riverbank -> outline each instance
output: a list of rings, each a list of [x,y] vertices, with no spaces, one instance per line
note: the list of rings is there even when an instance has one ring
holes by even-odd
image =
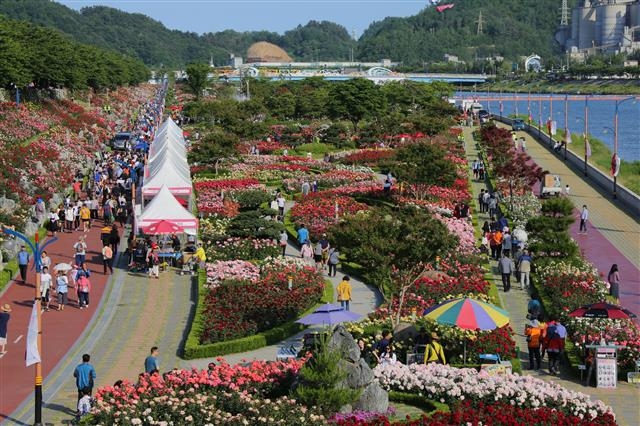
[[[542,78],[534,80],[523,78],[524,79],[502,80],[483,84],[476,87],[478,91],[510,92],[523,93],[531,92],[535,93],[598,94],[621,95],[632,95],[636,94],[640,95],[640,79],[611,79],[577,80],[550,81]]]

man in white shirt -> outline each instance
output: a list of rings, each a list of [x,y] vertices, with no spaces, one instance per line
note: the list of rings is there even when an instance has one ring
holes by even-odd
[[[586,205],[583,205],[581,214],[580,215],[580,219],[579,234],[586,234],[587,232],[587,228],[586,224],[588,219],[589,213]]]

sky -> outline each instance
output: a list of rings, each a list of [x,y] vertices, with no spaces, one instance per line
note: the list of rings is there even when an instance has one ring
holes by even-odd
[[[226,29],[242,31],[267,30],[282,33],[299,25],[303,25],[312,20],[328,20],[342,25],[350,32],[359,37],[372,22],[381,20],[388,16],[403,17],[415,15],[428,4],[431,0],[107,0],[103,1],[81,0],[56,0],[57,2],[77,10],[87,6],[100,5],[112,7],[128,12],[141,13],[163,23],[167,28],[200,33],[222,31]]]

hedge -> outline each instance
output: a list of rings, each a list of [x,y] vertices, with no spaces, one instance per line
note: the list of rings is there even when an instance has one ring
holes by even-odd
[[[403,392],[395,391],[389,391],[389,400],[393,402],[400,403],[414,407],[415,407],[429,414],[431,414],[437,411],[450,412],[449,405],[428,399],[424,395]]]
[[[205,306],[200,296],[205,293],[206,273],[203,269],[198,272],[198,291],[196,312],[193,319],[182,356],[186,360],[219,356],[234,353],[244,352],[275,344],[305,329],[304,325],[291,321],[271,329],[254,335],[232,340],[207,344],[200,344],[200,337],[202,333]],[[326,279],[321,303],[331,303],[333,299],[333,285]],[[302,316],[312,313],[315,306],[306,311]]]

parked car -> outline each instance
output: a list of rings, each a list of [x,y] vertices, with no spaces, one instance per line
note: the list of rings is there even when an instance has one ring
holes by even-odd
[[[483,110],[478,111],[478,117],[480,121],[480,123],[485,123],[489,122],[491,118],[491,114],[486,110],[482,109]]]
[[[512,123],[512,130],[515,131],[521,130],[521,131],[525,129],[525,124],[523,119],[516,118],[518,119],[514,119]]]
[[[115,135],[111,141],[111,148],[114,150],[119,150],[126,151],[130,149],[131,140],[131,136],[132,136],[130,132],[120,132]]]

